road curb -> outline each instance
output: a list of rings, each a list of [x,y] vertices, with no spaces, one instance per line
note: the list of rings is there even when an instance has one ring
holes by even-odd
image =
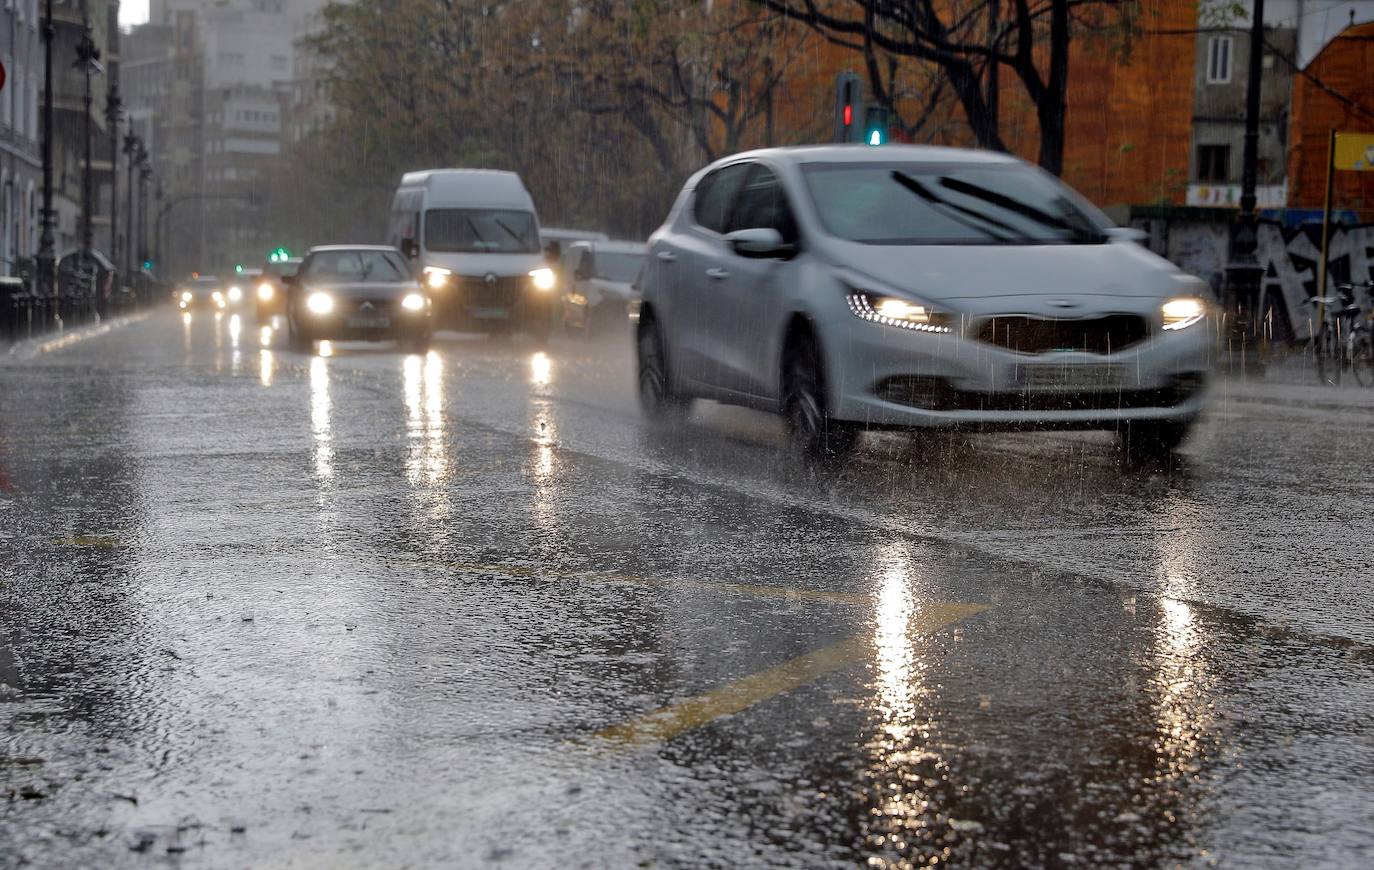
[[[63,349],[82,342],[140,322],[152,316],[153,311],[146,310],[134,314],[117,317],[95,324],[75,329],[22,340],[13,344],[6,355],[11,360],[29,360],[44,354]]]

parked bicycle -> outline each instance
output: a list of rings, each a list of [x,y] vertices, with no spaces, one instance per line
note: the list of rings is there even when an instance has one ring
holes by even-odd
[[[1355,299],[1355,287],[1366,285],[1337,284],[1335,295],[1309,297],[1307,301],[1319,319],[1316,331],[1309,342],[1316,365],[1319,379],[1328,385],[1339,385],[1345,368],[1354,368],[1356,338],[1368,341],[1368,321],[1361,317],[1362,312]],[[1356,373],[1357,380],[1362,384],[1371,376],[1366,368]]]
[[[1338,285],[1338,291],[1347,289],[1353,300],[1356,288],[1361,286],[1365,289],[1370,308],[1362,315],[1352,319],[1346,341],[1346,357],[1356,380],[1361,386],[1374,387],[1374,280],[1367,280],[1362,285],[1346,284]]]

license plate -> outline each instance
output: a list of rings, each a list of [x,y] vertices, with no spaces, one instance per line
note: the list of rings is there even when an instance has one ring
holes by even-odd
[[[479,307],[470,308],[470,315],[476,319],[509,319],[509,310],[503,307]]]
[[[1100,391],[1120,388],[1124,382],[1124,370],[1122,366],[1097,364],[1065,365],[1042,364],[1016,367],[1013,376],[1013,382],[1016,387],[1032,390],[1075,391]]]
[[[389,318],[383,317],[352,317],[347,320],[347,326],[351,328],[360,329],[378,329],[387,328],[391,325]]]

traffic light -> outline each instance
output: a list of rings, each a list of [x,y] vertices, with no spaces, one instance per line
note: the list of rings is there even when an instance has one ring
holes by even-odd
[[[845,143],[862,141],[862,120],[864,112],[862,83],[857,73],[846,71],[836,75],[836,114],[835,141]]]
[[[234,268],[235,274],[241,274],[244,270],[243,264],[235,264]]]
[[[143,260],[142,267],[143,271],[147,272],[151,272],[154,264],[152,260]]]
[[[268,254],[267,258],[270,263],[286,262],[291,256],[290,251],[281,245]]]
[[[865,113],[863,141],[870,146],[879,146],[888,143],[890,122],[890,112],[888,108],[879,106],[867,106]]]

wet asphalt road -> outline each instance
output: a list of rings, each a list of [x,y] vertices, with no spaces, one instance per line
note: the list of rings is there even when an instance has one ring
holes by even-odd
[[[770,416],[703,404],[676,430],[647,428],[634,407],[629,342],[556,340],[545,355],[524,342],[443,337],[426,357],[365,345],[336,346],[328,357],[263,348],[253,320],[166,312],[67,346],[26,346],[0,360],[0,464],[14,488],[0,494],[0,866],[390,867],[851,866],[1137,866],[1167,864],[1362,866],[1374,850],[1374,481],[1374,391],[1320,389],[1297,376],[1221,383],[1206,421],[1174,469],[1124,470],[1107,436],[1076,434],[871,439],[842,474],[811,474],[781,453],[781,427]]]

